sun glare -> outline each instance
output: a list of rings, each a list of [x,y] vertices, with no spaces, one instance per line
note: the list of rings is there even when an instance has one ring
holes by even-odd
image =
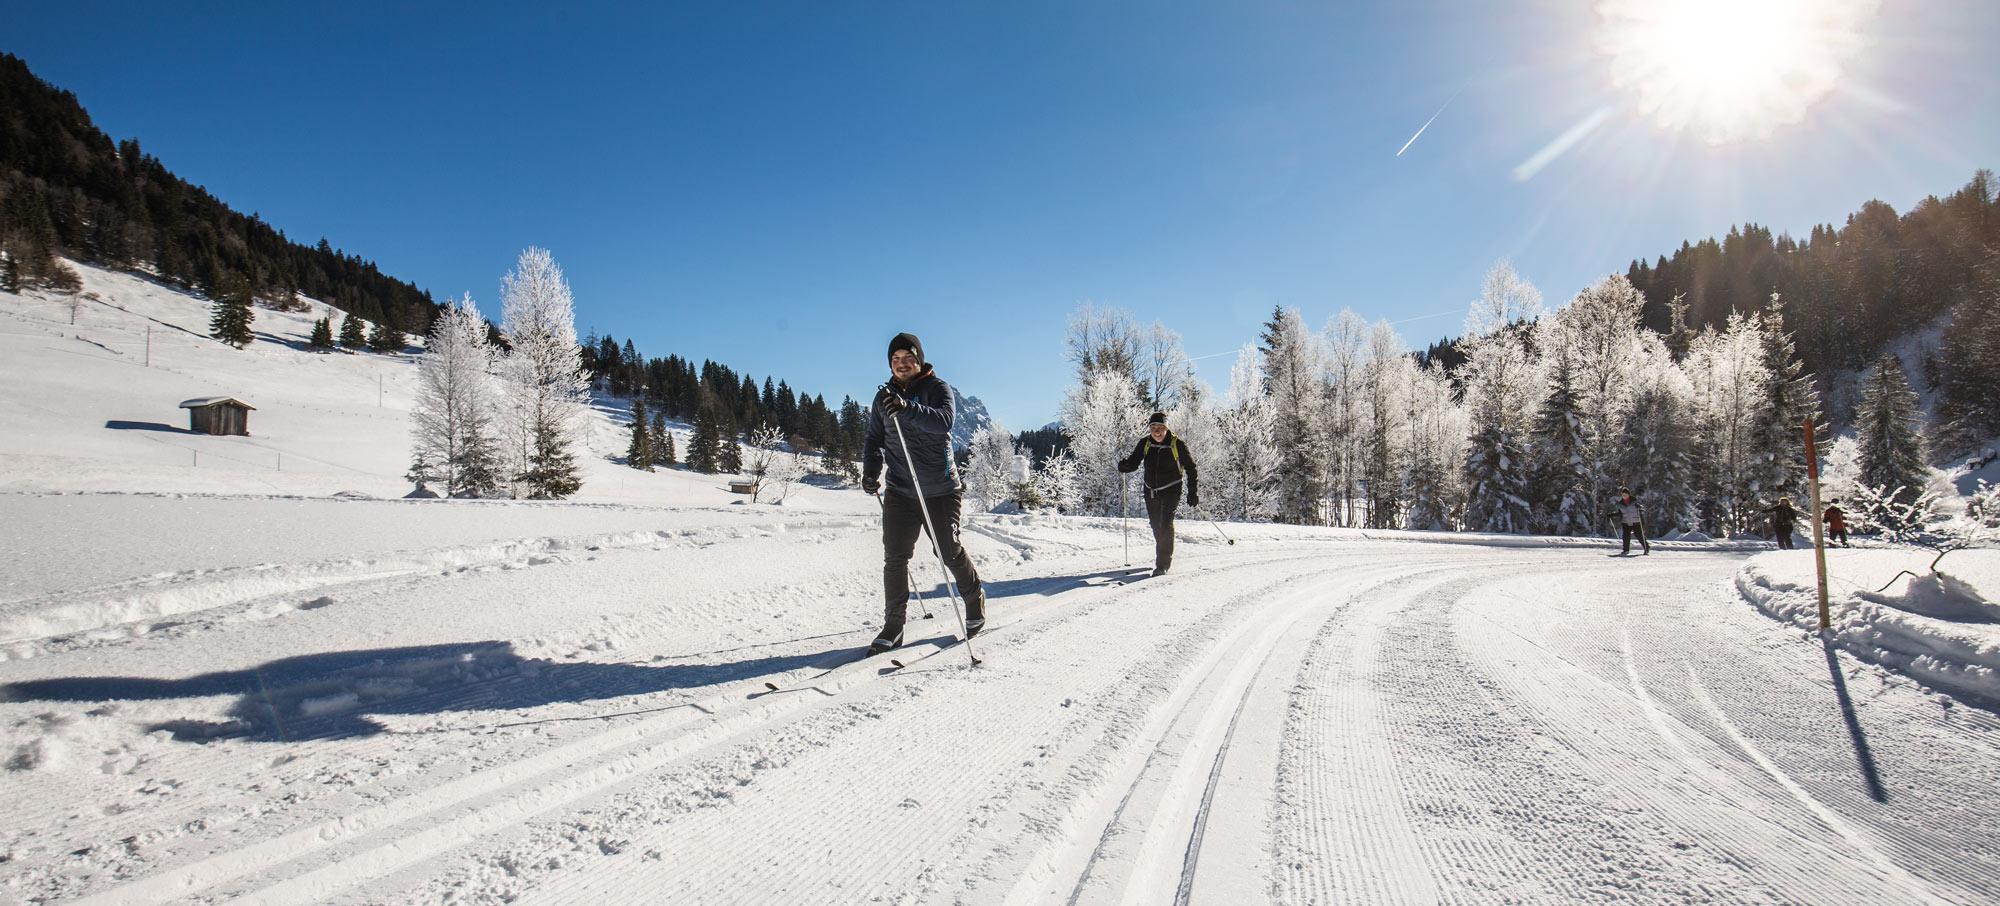
[[[1598,45],[1610,58],[1613,84],[1634,93],[1641,111],[1666,130],[1690,130],[1712,144],[1768,138],[1777,127],[1802,120],[1808,109],[1835,88],[1846,65],[1864,45],[1860,26],[1875,14],[1880,0],[1605,0],[1598,5]]]

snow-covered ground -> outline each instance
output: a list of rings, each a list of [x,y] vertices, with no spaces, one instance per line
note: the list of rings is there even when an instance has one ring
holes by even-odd
[[[75,329],[52,301],[0,295],[0,405],[20,427],[0,440],[0,849],[0,902],[813,902],[1287,902],[1986,903],[2000,901],[2000,722],[1990,697],[2000,566],[1991,552],[1961,551],[1943,561],[1953,581],[1879,586],[1921,557],[1877,549],[1834,553],[1836,632],[1813,634],[1811,555],[1660,541],[1650,556],[1620,557],[1607,542],[1249,526],[1184,521],[1174,573],[1140,579],[1115,519],[974,516],[966,536],[992,600],[973,668],[931,560],[915,564],[933,613],[894,658],[855,659],[881,617],[880,533],[872,502],[858,493],[806,488],[788,506],[742,505],[713,476],[632,473],[609,460],[622,443],[603,414],[582,502],[401,500],[409,365],[372,356],[315,356],[270,343],[232,351],[187,334],[148,371],[129,352],[146,319],[198,331],[206,317],[185,298],[119,275],[78,268],[113,306],[84,310]],[[115,426],[110,421],[177,423],[182,397],[240,395],[259,405],[248,440]],[[301,336],[307,319],[260,312],[259,329]],[[284,471],[260,469],[258,452],[284,453]],[[1137,522],[1130,553],[1150,550]]]

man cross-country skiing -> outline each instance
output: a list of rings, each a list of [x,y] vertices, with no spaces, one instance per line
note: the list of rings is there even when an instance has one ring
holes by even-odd
[[[936,531],[935,542],[964,599],[967,638],[977,634],[984,626],[984,595],[980,579],[960,541],[960,514],[963,486],[954,462],[950,433],[955,417],[955,392],[925,363],[922,345],[916,336],[903,332],[892,339],[888,347],[891,380],[882,386],[868,411],[863,457],[862,488],[871,495],[881,494],[883,513],[885,616],[883,628],[870,647],[871,654],[901,646],[910,590],[909,565],[919,535],[925,532],[925,506]],[[887,464],[886,493],[879,475]],[[907,440],[907,451],[897,438]],[[891,420],[900,422],[900,434]]]
[[[1631,542],[1635,536],[1640,541],[1644,554],[1650,555],[1650,544],[1645,535],[1642,515],[1636,500],[1628,489],[1621,487],[1616,503],[1620,511],[1623,545],[1621,554],[1629,555]]]
[[[1198,508],[1197,467],[1184,442],[1168,430],[1165,414],[1156,412],[1151,415],[1148,435],[1142,438],[1129,456],[1120,461],[1117,468],[1125,474],[1144,466],[1141,474],[1149,520],[1155,537],[1156,554],[1155,577],[1167,573],[1171,563],[1174,545],[1174,515],[1185,485],[1189,505]]]

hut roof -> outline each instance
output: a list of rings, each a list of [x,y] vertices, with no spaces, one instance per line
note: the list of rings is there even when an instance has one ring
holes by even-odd
[[[207,397],[187,400],[180,403],[179,408],[202,408],[214,405],[223,404],[231,405],[254,411],[255,407],[231,397]]]

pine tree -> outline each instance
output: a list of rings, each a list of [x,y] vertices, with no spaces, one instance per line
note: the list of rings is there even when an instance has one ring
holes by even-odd
[[[1751,436],[1752,474],[1752,494],[1765,501],[1783,496],[1801,501],[1805,494],[1805,470],[1802,428],[1807,419],[1818,417],[1818,394],[1795,353],[1793,337],[1784,327],[1784,305],[1774,292],[1770,307],[1756,319],[1764,368],[1763,412]]]
[[[1627,420],[1618,466],[1618,479],[1630,488],[1646,517],[1648,532],[1661,533],[1671,528],[1692,529],[1696,524],[1697,498],[1694,410],[1686,376],[1668,362],[1669,351],[1657,346],[1657,367],[1643,370],[1631,417]]]
[[[716,474],[720,468],[720,437],[712,407],[704,406],[697,411],[694,420],[694,427],[687,460],[688,467],[693,471],[704,474]]]
[[[667,426],[664,412],[656,409],[652,414],[651,435],[653,457],[656,464],[672,468],[678,461],[674,436]]]
[[[374,324],[366,344],[371,351],[383,353],[399,353],[407,346],[407,337],[393,323],[394,318],[386,312],[384,318]]]
[[[1323,393],[1320,349],[1296,310],[1279,310],[1264,331],[1264,384],[1270,393],[1274,416],[1272,437],[1278,460],[1275,474],[1279,520],[1296,524],[1308,524],[1318,521],[1328,443],[1321,430]]]
[[[367,344],[361,320],[355,314],[349,313],[343,320],[339,334],[339,345],[343,348],[352,350],[365,348]]]
[[[739,474],[743,469],[740,441],[741,435],[734,421],[726,416],[717,423],[720,443],[717,464],[722,472],[728,474]]]
[[[250,327],[254,317],[251,291],[247,281],[239,275],[232,273],[220,280],[212,306],[210,330],[214,338],[240,349],[245,347],[255,339]]]
[[[309,348],[316,351],[329,351],[334,348],[334,337],[329,317],[315,320],[309,342]]]
[[[545,425],[539,427],[533,434],[535,444],[528,471],[522,475],[522,482],[529,490],[529,499],[564,499],[580,490],[580,478],[573,456],[568,450],[567,439],[561,430]]]
[[[631,410],[630,439],[627,454],[627,465],[632,468],[644,471],[653,471],[654,461],[653,445],[651,438],[651,427],[643,398],[632,399]]]
[[[0,289],[12,293],[19,293],[23,287],[19,265],[13,253],[4,249],[0,249]]]
[[[1577,392],[1574,360],[1565,344],[1558,343],[1549,352],[1549,391],[1538,413],[1535,426],[1533,497],[1539,508],[1538,522],[1543,532],[1562,535],[1589,535],[1595,532],[1593,508],[1584,485],[1581,439],[1579,435],[1580,409]]]
[[[1918,398],[1910,386],[1900,361],[1893,355],[1884,355],[1878,360],[1862,385],[1862,398],[1856,413],[1859,447],[1860,483],[1880,490],[1885,498],[1904,504],[1913,503],[1924,491],[1928,482],[1928,470],[1924,463],[1924,443],[1918,428]]]

